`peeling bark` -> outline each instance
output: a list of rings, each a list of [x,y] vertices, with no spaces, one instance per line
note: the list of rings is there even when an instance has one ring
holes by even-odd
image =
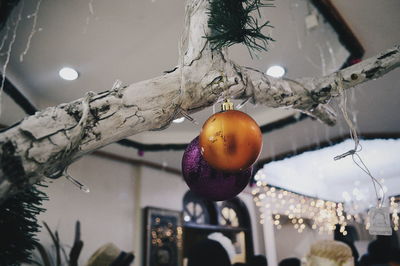
[[[89,94],[84,98],[69,103],[48,108],[29,117],[0,134],[0,202],[27,184],[35,183],[44,177],[56,178],[60,176],[68,165],[82,156],[106,145],[143,131],[164,129],[182,112],[192,113],[211,105],[221,97],[229,97],[239,99],[251,99],[253,103],[262,104],[276,108],[292,108],[309,114],[330,125],[335,124],[335,113],[325,105],[333,98],[340,94],[339,84],[343,84],[345,90],[356,85],[381,76],[400,65],[400,45],[362,62],[322,78],[304,78],[293,80],[272,78],[257,70],[239,66],[227,58],[225,50],[212,51],[205,37],[209,30],[207,26],[207,0],[189,0],[186,8],[185,29],[182,40],[180,64],[173,70],[161,76],[124,87],[96,94]]]

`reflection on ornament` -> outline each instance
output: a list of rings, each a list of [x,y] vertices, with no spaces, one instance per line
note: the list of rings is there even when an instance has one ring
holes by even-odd
[[[238,194],[245,188],[249,181],[252,173],[252,167],[245,170],[234,173],[229,173],[217,170],[211,167],[203,158],[200,151],[199,142],[199,137],[196,137],[188,146],[186,149],[182,159],[182,172],[185,180],[192,192],[203,198],[216,201],[228,200],[234,197]]]
[[[255,121],[248,115],[240,111],[227,109],[229,110],[214,114],[208,119],[203,126],[200,135],[200,145],[203,157],[211,166],[219,170],[233,172],[244,170],[248,168],[258,159],[262,146],[262,135],[259,127]]]

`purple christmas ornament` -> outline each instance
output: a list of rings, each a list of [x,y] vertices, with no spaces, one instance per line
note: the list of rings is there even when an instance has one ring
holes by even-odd
[[[217,170],[211,167],[202,157],[199,144],[199,137],[196,137],[188,146],[185,151],[182,160],[182,171],[185,181],[192,192],[203,198],[215,201],[221,201],[231,199],[241,192],[247,186],[252,174],[252,167],[239,172],[231,173]]]

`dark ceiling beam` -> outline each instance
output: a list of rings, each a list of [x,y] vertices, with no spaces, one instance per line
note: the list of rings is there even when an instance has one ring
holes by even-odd
[[[316,143],[311,144],[292,151],[282,153],[275,156],[259,159],[255,165],[254,172],[256,172],[260,169],[266,164],[273,161],[278,161],[299,155],[305,152],[318,150],[324,148],[337,144],[351,138],[349,134],[345,134],[337,137],[332,138],[327,141]],[[375,133],[359,133],[360,140],[365,139],[400,139],[400,132],[391,133],[381,132]]]
[[[313,4],[324,17],[327,21],[333,28],[337,32],[339,40],[342,44],[349,51],[350,55],[345,63],[341,68],[354,64],[356,61],[361,59],[365,53],[365,50],[359,40],[353,32],[339,12],[330,0],[310,0]]]
[[[26,114],[31,115],[35,114],[37,110],[37,108],[31,103],[29,99],[24,96],[6,77],[4,85],[4,92],[11,97],[18,106],[22,109],[23,109]]]

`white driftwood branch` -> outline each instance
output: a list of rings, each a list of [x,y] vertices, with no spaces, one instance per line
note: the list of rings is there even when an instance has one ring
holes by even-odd
[[[86,97],[70,103],[48,108],[24,119],[18,124],[0,133],[0,202],[9,195],[17,192],[26,185],[34,183],[45,177],[58,178],[73,161],[84,155],[113,142],[143,131],[162,129],[168,126],[182,111],[192,113],[211,105],[222,97],[246,99],[250,98],[254,103],[261,104],[276,108],[280,107],[293,108],[311,115],[328,124],[335,124],[335,115],[326,105],[331,98],[339,95],[338,84],[342,84],[347,89],[364,82],[381,76],[400,65],[400,46],[395,47],[374,57],[330,75],[320,78],[305,78],[294,80],[272,78],[257,70],[239,66],[226,57],[226,51],[212,51],[205,37],[209,32],[207,25],[207,0],[189,0],[186,9],[186,27],[182,40],[179,64],[175,70],[162,76],[105,92],[96,94],[89,93]]]

